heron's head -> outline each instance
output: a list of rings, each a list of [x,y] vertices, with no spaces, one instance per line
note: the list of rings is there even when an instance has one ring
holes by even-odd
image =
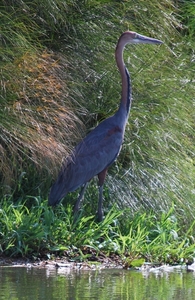
[[[160,44],[164,43],[160,40],[152,38],[139,34],[135,32],[129,31],[127,31],[123,33],[119,39],[119,43],[120,42],[125,45],[125,44],[132,43],[139,43],[156,44]]]

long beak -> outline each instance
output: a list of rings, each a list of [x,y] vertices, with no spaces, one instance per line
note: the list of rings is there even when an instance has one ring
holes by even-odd
[[[164,43],[160,40],[148,37],[143,35],[137,34],[134,40],[132,40],[136,43],[140,43],[155,44],[160,44]]]

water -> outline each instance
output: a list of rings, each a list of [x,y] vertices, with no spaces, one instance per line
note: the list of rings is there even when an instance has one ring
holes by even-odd
[[[148,299],[155,300],[175,300],[191,300],[195,299],[195,272],[188,272],[185,270],[181,271],[167,272],[143,273],[139,271],[120,270],[116,269],[112,270],[83,271],[75,271],[64,268],[54,269],[44,269],[17,267],[0,267],[0,299],[24,300],[48,299],[46,300],[61,299],[78,300],[82,299],[113,300],[127,299],[138,300],[144,300]]]

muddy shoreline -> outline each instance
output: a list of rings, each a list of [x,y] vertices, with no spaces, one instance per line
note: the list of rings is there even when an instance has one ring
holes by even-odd
[[[127,267],[121,259],[117,257],[114,260],[108,257],[104,258],[103,260],[99,258],[95,261],[87,261],[82,262],[78,261],[71,261],[65,257],[61,258],[62,257],[57,257],[54,259],[36,259],[18,258],[0,257],[0,267],[12,267],[35,268],[44,268],[52,270],[58,269],[71,271],[88,270],[114,269],[133,269]],[[165,265],[156,265],[149,263],[144,263],[141,267],[137,268],[132,268],[145,273],[152,273],[150,272],[158,273],[171,272],[176,270],[180,272],[185,270],[188,272],[195,272],[195,262],[190,265],[177,265],[173,266],[164,264]]]
[[[124,268],[124,265],[120,259],[114,260],[108,257],[103,259],[102,258],[98,258],[95,260],[87,260],[82,262],[73,260],[72,261],[63,256],[63,258],[57,257],[53,259],[38,259],[18,258],[0,257],[0,267],[16,267],[37,268],[66,268],[74,270],[83,269],[89,270],[93,269],[114,268],[118,268],[120,269]]]

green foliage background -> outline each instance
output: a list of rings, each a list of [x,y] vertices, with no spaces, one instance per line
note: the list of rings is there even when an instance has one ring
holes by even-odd
[[[114,113],[118,107],[121,92],[120,77],[115,64],[114,55],[115,46],[118,38],[123,31],[130,30],[160,39],[165,43],[159,47],[148,45],[128,46],[125,51],[125,62],[131,74],[133,90],[133,103],[125,135],[125,140],[120,156],[109,172],[105,187],[105,209],[106,213],[115,202],[119,208],[130,207],[132,215],[137,211],[153,211],[157,216],[174,205],[176,215],[179,219],[181,226],[188,226],[194,221],[195,173],[195,141],[194,134],[195,128],[194,47],[194,21],[195,5],[193,1],[140,1],[116,1],[74,0],[12,1],[2,1],[0,9],[0,33],[1,45],[0,52],[1,84],[0,107],[0,175],[2,203],[11,201],[27,203],[29,208],[33,203],[33,197],[41,197],[42,201],[46,200],[51,182],[55,177],[62,160],[79,140],[100,121]],[[97,204],[96,183],[94,179],[85,196],[86,213],[95,213]],[[77,196],[77,192],[67,196],[66,203],[72,203]]]

